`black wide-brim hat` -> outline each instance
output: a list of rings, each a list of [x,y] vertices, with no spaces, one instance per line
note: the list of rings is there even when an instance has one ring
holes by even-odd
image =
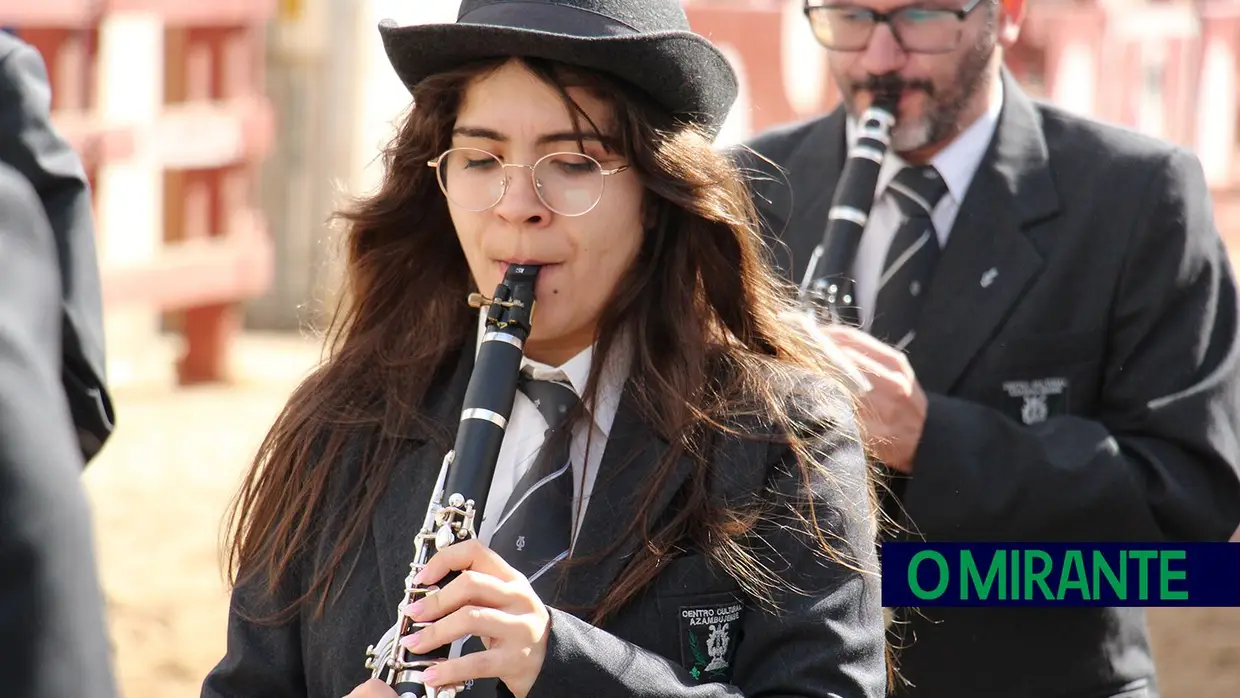
[[[727,59],[712,43],[691,30],[680,0],[462,0],[456,23],[397,26],[388,19],[378,25],[387,55],[400,80],[411,90],[423,79],[476,60],[509,56],[542,58],[608,73],[645,91],[678,118],[697,124],[713,138],[717,136],[737,96],[737,78]]]

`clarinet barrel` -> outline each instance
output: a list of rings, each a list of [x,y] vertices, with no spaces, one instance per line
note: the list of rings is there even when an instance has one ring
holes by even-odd
[[[831,203],[824,237],[813,253],[800,285],[799,295],[804,308],[819,322],[857,324],[856,303],[851,268],[872,208],[880,169],[889,146],[899,94],[879,93],[858,121],[857,138],[849,151]]]

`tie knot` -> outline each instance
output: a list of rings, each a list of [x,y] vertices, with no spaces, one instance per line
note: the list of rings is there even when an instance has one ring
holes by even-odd
[[[573,387],[565,381],[533,379],[522,371],[518,384],[521,390],[531,400],[551,429],[558,428],[577,403],[579,399]]]
[[[911,217],[916,215],[929,216],[939,201],[947,191],[947,185],[934,167],[929,165],[920,167],[907,167],[898,173],[887,188],[894,194],[893,198],[904,214]]]

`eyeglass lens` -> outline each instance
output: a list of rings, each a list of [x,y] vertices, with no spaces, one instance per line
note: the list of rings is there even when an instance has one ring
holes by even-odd
[[[916,52],[941,52],[953,50],[960,39],[961,23],[957,15],[950,11],[911,7],[905,7],[891,14],[892,28],[905,50]],[[877,23],[873,13],[863,8],[843,6],[814,7],[810,13],[811,26],[819,41],[828,48],[847,51],[864,50]]]
[[[601,197],[605,179],[599,163],[584,155],[569,153],[557,153],[541,158],[533,167],[533,180],[536,194],[548,208],[562,215],[571,216],[584,214],[593,208]],[[441,159],[437,169],[440,185],[447,197],[456,205],[469,211],[483,211],[499,203],[509,186],[509,177],[527,176],[523,173],[510,173],[497,156],[484,150],[464,148],[448,151]]]

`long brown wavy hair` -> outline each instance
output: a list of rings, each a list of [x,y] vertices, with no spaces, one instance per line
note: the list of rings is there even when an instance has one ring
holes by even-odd
[[[764,570],[742,540],[769,511],[723,509],[708,496],[710,444],[743,416],[759,415],[778,426],[760,438],[775,438],[796,448],[805,480],[830,467],[812,455],[803,416],[840,415],[853,408],[840,380],[833,391],[816,388],[824,383],[803,380],[811,372],[830,382],[836,374],[811,335],[787,319],[795,311],[790,290],[770,266],[748,190],[732,162],[695,129],[674,120],[642,93],[606,76],[528,58],[524,64],[559,92],[573,119],[589,119],[570,97],[568,87],[584,87],[614,107],[613,126],[603,135],[642,178],[654,216],[635,261],[611,295],[599,324],[595,354],[604,361],[621,335],[633,338],[629,384],[644,419],[671,446],[648,492],[658,492],[677,459],[688,456],[697,466],[671,513],[657,521],[640,517],[625,534],[636,534],[645,542],[590,616],[597,624],[641,591],[675,552],[691,547],[704,552],[754,594],[763,598],[780,579]],[[273,591],[294,563],[320,543],[328,490],[335,484],[347,444],[363,443],[344,505],[345,520],[333,523],[330,560],[308,575],[302,597],[288,611],[313,599],[321,612],[329,589],[360,541],[411,429],[430,427],[421,407],[433,380],[455,361],[477,321],[476,313],[463,300],[475,287],[433,172],[425,163],[448,148],[458,108],[469,84],[505,63],[499,59],[432,77],[415,88],[412,107],[384,155],[386,174],[378,191],[338,216],[347,224],[347,289],[331,325],[328,359],[295,391],[265,439],[232,508],[227,565],[234,585],[256,574]],[[850,562],[814,525],[814,512],[803,509],[800,518],[825,554]],[[599,372],[594,373],[581,402],[590,405]],[[871,486],[864,511],[877,517],[876,497]]]

